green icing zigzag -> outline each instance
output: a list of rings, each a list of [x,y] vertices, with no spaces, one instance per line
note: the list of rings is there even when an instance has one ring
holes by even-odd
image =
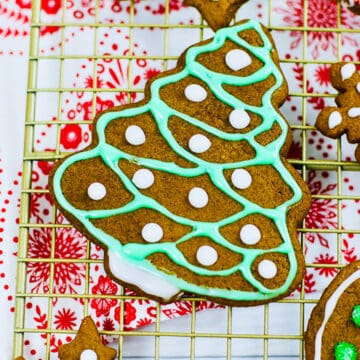
[[[186,54],[186,67],[180,72],[157,79],[151,84],[151,100],[144,106],[104,113],[95,124],[99,140],[96,147],[69,157],[58,167],[53,179],[53,187],[58,202],[64,210],[74,215],[95,238],[130,263],[162,276],[184,291],[220,298],[241,301],[264,301],[286,293],[297,273],[297,262],[286,224],[286,217],[289,207],[300,202],[302,195],[301,189],[280,160],[280,151],[286,141],[287,125],[271,104],[272,95],[283,83],[282,75],[270,56],[273,47],[258,22],[250,20],[235,26],[219,30],[212,41],[204,45],[191,47]],[[143,195],[117,165],[120,159],[133,161],[145,168],[160,170],[180,176],[192,177],[208,174],[213,184],[231,198],[242,204],[244,210],[217,222],[202,222],[175,215],[152,198]],[[246,134],[229,134],[173,109],[160,99],[159,92],[164,85],[178,81],[190,75],[204,81],[218,99],[234,109],[241,108],[248,110],[260,116],[263,120],[261,124]],[[74,208],[67,200],[61,190],[61,179],[67,168],[76,162],[100,156],[104,162],[121,180],[130,193],[134,196],[134,200],[120,208],[108,210],[93,210],[85,211]],[[192,227],[192,231],[174,243],[137,244],[133,243],[122,245],[117,239],[92,225],[91,220],[130,212],[143,207],[154,209],[174,221]],[[111,121],[147,113],[151,113],[163,138],[178,155],[198,166],[194,168],[183,168],[175,164],[147,158],[136,157],[106,143],[105,130]],[[177,143],[168,127],[168,119],[174,115],[211,134],[227,141],[247,140],[257,153],[253,159],[245,161],[221,164],[210,163],[187,151]],[[284,181],[293,191],[292,198],[274,209],[262,208],[235,192],[224,177],[224,170],[241,168],[266,164],[272,165],[279,173]],[[227,241],[219,232],[219,228],[254,213],[259,213],[273,220],[283,240],[283,244],[275,249],[264,250],[243,248]],[[208,288],[189,283],[172,275],[163,273],[146,260],[146,257],[156,252],[164,252],[175,262],[198,274],[227,276],[239,271],[248,282],[259,291],[253,292]],[[227,39],[244,48],[263,62],[264,66],[250,76],[242,77],[223,74],[211,71],[196,61],[198,55],[220,49]],[[243,256],[243,261],[230,269],[215,271],[196,266],[187,261],[176,245],[196,236],[206,236],[222,246]],[[255,279],[250,270],[252,263],[258,256],[270,252],[276,252],[288,255],[290,270],[286,280],[278,289],[269,289]],[[262,106],[258,107],[245,104],[224,90],[223,85],[243,86],[265,80],[271,74],[277,82],[263,95]],[[282,130],[280,137],[264,147],[255,141],[256,136],[272,128],[275,122]],[[254,47],[238,36],[238,32],[253,28],[260,36],[264,45],[260,47]]]

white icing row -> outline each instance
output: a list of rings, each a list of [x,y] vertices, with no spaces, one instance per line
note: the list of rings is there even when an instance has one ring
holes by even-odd
[[[231,70],[236,71],[240,70],[248,66],[252,63],[251,57],[243,50],[239,49],[235,49],[229,51],[225,56],[225,63]],[[185,88],[184,93],[185,97],[190,101],[195,102],[200,102],[204,101],[207,97],[207,92],[201,85],[195,84],[190,84]]]
[[[133,174],[132,180],[136,187],[140,189],[147,189],[151,187],[154,183],[155,179],[154,175],[152,171],[148,169],[139,169]],[[196,208],[202,208],[207,205],[209,200],[207,192],[203,189],[199,187],[195,187],[190,190],[188,195],[188,199],[191,205]],[[249,188],[252,182],[252,178],[250,174],[247,170],[243,169],[235,169],[232,174],[231,177],[232,184],[239,189],[244,189]],[[107,193],[107,189],[102,183],[98,182],[94,182],[89,185],[87,191],[89,198],[96,201],[100,201],[105,197]]]
[[[144,130],[140,126],[136,125],[130,125],[125,131],[125,138],[127,142],[131,145],[138,146],[144,144],[146,140],[146,136]],[[229,122],[232,127],[236,129],[244,129],[249,125],[251,120],[249,114],[243,109],[234,109],[229,116]],[[208,150],[211,146],[211,142],[205,135],[199,134],[194,134],[189,140],[188,145],[191,151],[195,153],[202,153]],[[189,86],[196,86],[201,87],[198,85],[194,84]]]
[[[340,112],[338,111],[334,111],[330,113],[328,120],[328,125],[329,129],[332,129],[336,127],[341,124],[342,120],[342,117]],[[348,110],[348,116],[352,118],[354,118],[360,116],[360,107],[353,107]]]
[[[240,230],[239,235],[240,239],[244,244],[249,245],[254,245],[258,243],[261,239],[261,233],[258,227],[252,224],[245,224]],[[148,223],[143,227],[142,232],[142,236],[145,241],[150,242],[157,242],[161,240],[163,236],[163,230],[159,224],[155,223]]]
[[[204,266],[212,266],[217,262],[218,258],[218,254],[216,250],[212,247],[208,245],[204,245],[199,247],[196,254],[196,258],[199,263]],[[261,277],[265,279],[270,279],[274,278],[277,274],[277,267],[274,262],[270,260],[264,259],[258,265],[258,271]]]

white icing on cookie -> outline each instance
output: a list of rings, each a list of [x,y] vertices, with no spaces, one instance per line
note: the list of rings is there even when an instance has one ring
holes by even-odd
[[[357,82],[356,89],[359,94],[360,92],[360,81],[358,84]]]
[[[356,70],[356,69],[355,65],[351,63],[346,63],[348,64],[343,65],[341,69],[341,77],[343,81],[348,79],[352,77],[352,76]]]
[[[252,178],[250,174],[247,170],[243,169],[238,169],[234,170],[231,176],[231,180],[234,186],[239,189],[244,189],[248,188],[251,184],[252,182]]]
[[[348,116],[350,117],[354,117],[352,118],[360,116],[360,107],[353,107],[355,108],[350,108],[348,111]]]
[[[235,109],[230,113],[229,118],[229,122],[233,128],[238,129],[243,129],[247,127],[250,123],[251,119],[247,112],[243,109]]]
[[[328,125],[329,129],[333,129],[334,128],[340,124],[341,124],[342,120],[342,116],[341,116],[340,112],[336,111],[333,111],[330,115],[328,121]]]
[[[88,186],[87,193],[90,199],[97,201],[101,200],[106,196],[107,192],[106,188],[102,183],[98,182],[93,182],[95,183],[92,183]]]
[[[163,236],[163,230],[161,226],[156,223],[147,223],[142,229],[141,234],[143,239],[149,243],[153,243],[157,242],[161,240]]]
[[[259,242],[261,238],[261,233],[258,227],[252,224],[245,224],[240,230],[240,238],[243,243],[247,245],[253,245]]]
[[[186,87],[184,91],[184,94],[187,99],[193,102],[201,102],[205,100],[207,96],[207,91],[201,86],[197,84],[191,84]]]
[[[145,134],[142,128],[136,125],[131,125],[126,129],[125,134],[126,141],[130,144],[136,146],[141,145],[145,142],[146,138]]]
[[[322,360],[321,356],[322,350],[322,339],[325,328],[329,319],[333,313],[337,305],[339,299],[346,290],[349,287],[356,281],[360,278],[360,270],[357,270],[348,277],[342,281],[342,282],[336,289],[328,299],[325,306],[323,319],[318,331],[315,337],[314,360]]]
[[[211,141],[205,136],[201,134],[194,134],[189,140],[188,145],[191,151],[195,153],[202,153],[208,150],[211,146]]]
[[[244,68],[248,66],[252,63],[251,57],[248,54],[248,53],[243,50],[239,49],[233,49],[228,52],[225,57],[225,62],[227,66],[231,69],[235,71],[237,71]]]
[[[194,187],[189,191],[188,198],[188,199],[191,205],[196,208],[201,208],[205,207],[208,203],[209,199],[207,192],[203,189],[199,187]]]
[[[273,261],[265,259],[266,260],[262,260],[258,265],[258,271],[261,277],[265,279],[271,279],[275,277],[277,273],[277,267],[276,265]]]
[[[90,349],[83,350],[80,356],[80,360],[98,360],[98,357],[95,351]]]
[[[138,263],[134,264],[133,262],[128,261],[122,256],[115,251],[108,250],[109,267],[110,271],[116,278],[125,283],[132,284],[143,291],[145,293],[156,297],[164,301],[169,300],[175,297],[178,298],[183,293],[180,289],[176,287],[163,276],[152,273]]]
[[[152,172],[150,170],[146,169],[138,169],[134,174],[132,178],[132,180],[136,187],[140,189],[145,189],[149,188],[153,185],[154,181],[154,176]]]
[[[212,247],[207,245],[203,245],[198,248],[196,255],[196,257],[199,263],[204,266],[210,266],[216,263],[218,259],[218,254],[216,250]]]

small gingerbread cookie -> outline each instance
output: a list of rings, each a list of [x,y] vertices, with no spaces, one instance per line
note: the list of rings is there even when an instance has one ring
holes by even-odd
[[[340,62],[332,65],[330,73],[332,86],[340,92],[335,99],[337,106],[333,106],[325,107],[319,114],[316,121],[315,126],[323,134],[329,137],[336,139],[346,133],[349,143],[360,144],[360,75],[353,63]],[[355,153],[356,160],[360,163],[360,147],[358,144]]]
[[[358,15],[360,15],[360,1],[358,0],[342,0],[346,5],[348,9],[352,11],[354,13]]]
[[[325,291],[318,303],[313,310],[309,320],[305,338],[306,360],[357,360],[360,355],[360,260],[353,263],[344,267],[338,274]]]
[[[215,31],[223,27],[228,26],[231,21],[234,17],[237,11],[247,0],[184,0],[184,4],[187,5],[192,6],[197,8],[210,27]]]
[[[106,346],[102,342],[95,324],[89,315],[83,319],[76,336],[71,343],[61,345],[58,350],[59,360],[85,360],[89,359],[104,360],[114,360],[117,354],[116,350]]]
[[[224,304],[242,306],[257,305],[283,297],[296,288],[302,278],[304,262],[296,231],[297,224],[304,218],[310,203],[310,195],[306,184],[285,158],[291,143],[291,134],[288,124],[279,111],[279,107],[287,97],[287,84],[280,69],[278,58],[270,33],[259,22],[248,20],[218,31],[213,38],[192,46],[180,58],[176,68],[158,75],[146,85],[144,101],[113,109],[98,115],[93,128],[93,142],[90,147],[57,163],[50,177],[51,192],[58,206],[79,230],[106,250],[105,266],[108,272],[115,280],[141,294],[162,302],[170,302],[179,298],[184,292],[197,294]]]

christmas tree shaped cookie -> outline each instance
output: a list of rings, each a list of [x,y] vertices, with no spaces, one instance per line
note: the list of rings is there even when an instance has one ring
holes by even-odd
[[[277,53],[269,33],[260,23],[250,20],[219,30],[213,38],[190,47],[180,58],[175,69],[161,74],[147,84],[143,101],[101,113],[95,120],[92,145],[83,151],[67,157],[58,163],[52,173],[50,188],[56,203],[72,223],[93,241],[106,249],[105,265],[109,274],[120,283],[161,302],[171,302],[185,292],[197,294],[221,303],[237,305],[254,305],[264,303],[284,296],[294,289],[301,280],[304,266],[302,253],[297,239],[296,226],[304,217],[310,202],[309,191],[299,175],[285,159],[291,140],[288,124],[277,109],[287,96],[287,86],[279,67]]]

